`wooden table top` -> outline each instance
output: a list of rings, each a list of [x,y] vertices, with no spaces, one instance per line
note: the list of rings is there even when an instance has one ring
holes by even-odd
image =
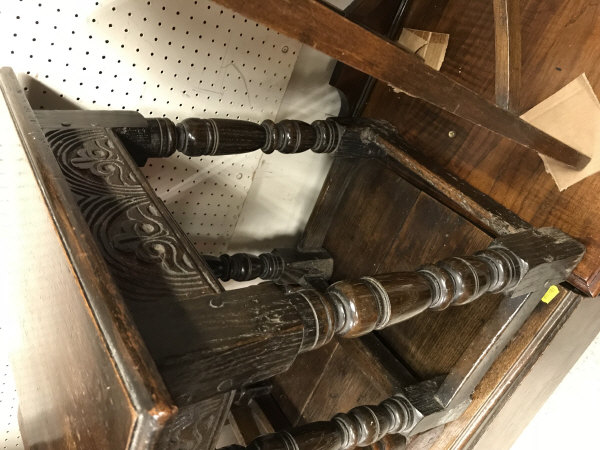
[[[115,449],[148,446],[156,439],[160,430],[176,410],[157,370],[129,315],[83,218],[11,70],[0,69],[0,85],[4,96],[0,101],[0,126],[2,130],[0,149],[3,242],[5,267],[2,297],[9,305],[15,327],[12,345],[12,362],[19,398],[19,421],[25,447],[94,449]]]

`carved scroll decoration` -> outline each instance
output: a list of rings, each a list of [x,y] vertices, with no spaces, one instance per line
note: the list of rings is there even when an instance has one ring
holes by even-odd
[[[49,131],[46,135],[60,167],[77,199],[82,212],[105,257],[119,287],[127,300],[148,302],[162,300],[166,298],[187,299],[214,292],[207,280],[179,239],[157,205],[147,193],[138,177],[109,135],[105,128],[88,129],[65,129]]]

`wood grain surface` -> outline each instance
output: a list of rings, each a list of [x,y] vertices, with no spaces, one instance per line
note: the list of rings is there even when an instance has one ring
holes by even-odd
[[[62,127],[55,123],[45,132],[48,142],[64,178],[78,202],[71,207],[79,209],[93,236],[95,245],[105,259],[112,277],[110,281],[122,296],[135,324],[134,332],[139,331],[160,373],[156,380],[164,381],[171,397],[179,410],[177,416],[167,423],[160,437],[160,448],[178,448],[189,445],[208,449],[212,447],[228,411],[233,392],[219,393],[207,386],[207,395],[201,399],[192,398],[191,391],[181,398],[178,388],[182,380],[196,377],[196,369],[188,358],[184,364],[185,368],[172,381],[163,367],[163,360],[174,353],[179,356],[190,349],[186,346],[202,343],[202,339],[185,332],[189,330],[188,319],[172,312],[181,310],[176,305],[185,301],[197,303],[209,301],[203,296],[222,290],[188,239],[170,215],[163,203],[159,200],[121,143],[111,130],[103,127]],[[118,113],[114,118],[115,125],[121,123]],[[61,118],[73,122],[64,112]],[[173,332],[173,338],[165,337],[166,332]],[[202,379],[196,379],[194,384],[203,385]],[[177,321],[170,325],[169,318]],[[69,115],[79,115],[76,110]],[[111,113],[104,116],[105,122]]]
[[[396,94],[386,84],[378,83],[364,112],[365,116],[390,120],[407,140],[427,156],[515,212],[536,227],[554,226],[567,232],[586,244],[588,252],[574,274],[574,285],[589,295],[600,294],[600,244],[594,234],[600,215],[598,208],[591,208],[600,178],[595,175],[560,193],[535,152],[526,152],[518,145],[456,116],[415,97],[420,95],[409,89],[403,89],[411,95]],[[597,37],[599,14],[596,5],[581,0],[553,1],[542,3],[530,1],[520,2],[521,35],[526,37],[521,42],[521,91],[518,104],[513,107],[517,114],[524,112],[552,94],[585,71],[595,91],[600,91],[600,72],[595,62],[600,52],[600,41]],[[441,73],[491,102],[495,100],[495,27],[493,2],[469,2],[465,0],[440,0],[433,9],[428,2],[411,2],[407,5],[402,26],[451,34],[450,41]],[[328,18],[320,29],[312,21],[308,24],[297,18],[298,9],[279,6],[271,8],[249,2],[244,7],[239,1],[223,0],[223,4],[240,10],[247,14],[326,52],[331,29],[334,17],[323,14],[319,19]],[[344,36],[334,55],[350,65],[380,69],[374,62],[366,64],[358,44],[365,47],[365,41],[345,38],[357,29],[344,22],[349,32],[337,32],[337,37]],[[393,67],[404,67],[395,57]],[[338,49],[344,49],[342,57]]]
[[[71,194],[11,70],[0,69],[0,83],[4,97],[1,105],[2,143],[2,183],[4,247],[10,254],[10,263],[5,266],[6,281],[3,285],[3,296],[14,314],[15,334],[13,365],[20,403],[20,428],[24,443],[31,448],[124,448],[154,445],[162,428],[176,410],[110,276]]]
[[[587,246],[587,253],[574,273],[573,282],[579,290],[593,296],[600,294],[600,242],[596,236],[600,218],[600,209],[595,207],[595,193],[600,187],[600,176],[596,174],[562,192],[559,191],[537,155],[521,151],[518,146],[483,129],[433,107],[420,100],[396,93],[383,84],[378,82],[363,114],[368,117],[387,119],[395,125],[408,143],[422,151],[425,157],[442,166],[513,211],[535,227],[554,226],[572,235]],[[600,52],[600,40],[596,37],[600,24],[598,6],[580,0],[567,0],[566,2],[552,1],[543,3],[528,1],[520,3],[522,30],[522,87],[517,113],[523,113],[555,92],[584,72],[596,93],[600,92],[600,70],[595,62]],[[425,7],[425,2],[412,2],[407,8],[403,26],[448,33],[451,37],[442,72],[491,100],[495,97],[494,48],[494,18],[492,2],[469,2],[462,0],[441,1],[435,11]]]
[[[519,99],[521,83],[521,35],[520,4],[519,0],[494,0],[493,4],[494,10],[495,38],[495,86],[496,104],[509,111],[518,112]]]
[[[365,116],[391,120],[410,144],[423,151],[424,157],[450,170],[536,226],[554,225],[576,236],[588,246],[588,254],[577,270],[580,289],[593,293],[599,290],[594,282],[598,269],[598,249],[592,234],[596,227],[593,195],[598,176],[586,180],[588,193],[582,188],[578,191],[581,201],[567,191],[560,195],[536,155],[520,153],[517,146],[409,96],[395,94],[386,85],[378,84],[367,106]],[[355,166],[338,164],[330,173],[321,197],[307,228],[306,242],[324,242],[339,249],[335,276],[343,276],[346,264],[350,272],[377,270],[385,264],[396,264],[401,268],[417,263],[423,252],[442,257],[458,248],[485,244],[492,238],[423,194],[413,201],[421,207],[412,209],[395,227],[380,227],[365,235],[356,211],[345,196],[358,196],[351,186],[364,186],[365,161]],[[495,418],[520,383],[532,386],[555,384],[565,373],[564,367],[545,366],[545,372],[537,371],[537,378],[528,381],[527,374],[563,325],[580,306],[579,297],[562,289],[550,305],[540,304],[482,381],[473,396],[473,404],[458,421],[423,434],[410,442],[410,448],[464,448],[474,444],[492,423],[496,431],[504,429],[508,440],[515,436],[509,416],[495,424]],[[523,40],[523,85],[518,112],[523,112],[553,93],[585,70],[593,85],[599,81],[598,69],[584,52],[598,53],[596,6],[577,1],[540,3],[520,2]],[[476,90],[491,101],[495,98],[494,14],[492,2],[474,2],[443,0],[432,7],[431,2],[410,2],[402,23],[408,27],[448,33],[452,36],[442,72]],[[453,349],[464,345],[485,319],[490,305],[481,304],[462,318],[457,307],[441,321],[423,316],[419,328],[408,321],[378,335],[394,351],[394,356],[415,371],[417,376],[437,374],[449,368],[457,356]],[[300,374],[317,378],[321,396],[314,395],[296,412],[301,418],[326,419],[325,411],[332,411],[335,402],[344,410],[339,396],[326,396],[328,386],[337,392],[338,376],[328,385],[320,363],[312,371],[309,364],[297,372],[294,365],[288,374],[280,376],[291,388]],[[354,372],[363,368],[348,357],[336,367],[334,358],[326,360],[327,374],[342,373],[351,379],[358,377]],[[368,200],[358,203],[365,215],[390,214],[396,203],[392,201],[382,210],[385,201],[376,198],[377,208],[370,209]],[[531,417],[540,402],[532,403],[526,392],[520,392],[517,405],[522,417]],[[578,314],[577,326],[586,330],[597,329],[595,314]],[[589,343],[591,331],[582,338],[576,336],[570,344],[577,353]],[[327,215],[326,204],[338,205],[332,221]],[[391,183],[385,170],[373,183]],[[345,249],[343,242],[353,238],[355,252]],[[372,240],[384,240],[373,244],[376,249],[389,248],[385,254],[370,250]],[[580,43],[582,52],[572,52],[568,47],[574,42]],[[341,226],[346,234],[336,243],[339,230],[327,232]],[[356,392],[365,392],[373,386],[354,386]],[[351,233],[356,219],[359,223],[357,234]],[[500,153],[492,155],[491,147],[501,147]],[[344,180],[344,173],[353,178],[351,184]],[[403,239],[396,238],[403,227]],[[394,198],[398,192],[385,194]],[[340,186],[342,194],[334,194]]]
[[[299,356],[288,372],[276,377],[274,394],[289,419],[296,425],[317,420],[326,420],[334,414],[361,403],[374,403],[397,391],[398,385],[389,380],[395,376],[398,383],[410,384],[417,380],[447,373],[496,307],[501,298],[497,295],[491,295],[473,304],[437,312],[431,311],[369,336],[374,341],[363,345],[365,338],[356,339],[352,349],[335,342],[315,352]],[[375,161],[359,161],[352,183],[346,186],[325,237],[326,246],[336,253],[336,278],[344,277],[346,272],[367,274],[395,270],[410,270],[426,262],[453,255],[467,253],[486,247],[492,238],[473,224],[423,192],[412,198],[413,185],[406,192],[413,205],[407,209],[402,198],[404,184],[394,184],[399,175]],[[560,287],[561,292],[549,305],[540,304],[479,385],[473,397],[473,404],[457,422],[428,431],[409,441],[409,448],[460,448],[471,445],[484,435],[486,427],[495,422],[494,418],[563,324],[577,308],[579,296]],[[344,185],[343,177],[332,173],[321,200],[327,205],[329,196],[337,197],[335,184]],[[319,216],[326,213],[320,208],[316,208],[306,232],[321,234],[323,228],[312,224],[323,224]],[[565,373],[561,366],[558,375],[550,370],[544,374],[543,383],[555,383],[554,378]],[[581,327],[597,329],[595,314],[587,320],[580,318]],[[378,191],[364,188],[375,184],[398,188]],[[574,349],[580,349],[589,343],[589,338],[573,342]],[[381,218],[381,223],[358,217],[362,215]],[[360,191],[374,201],[360,200]],[[527,398],[521,395],[521,406],[527,406]],[[346,245],[351,241],[354,252]],[[345,169],[338,165],[336,171]]]

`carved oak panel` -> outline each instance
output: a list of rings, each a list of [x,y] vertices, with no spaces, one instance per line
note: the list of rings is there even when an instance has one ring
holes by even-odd
[[[153,327],[144,326],[143,321],[149,305],[156,302],[202,301],[200,297],[223,290],[197,255],[195,250],[151,189],[125,149],[109,128],[63,128],[44,131],[57,161],[77,201],[79,207],[108,265],[114,279],[155,360],[160,367],[157,357],[163,350],[158,344]],[[214,442],[230,404],[232,393],[224,393],[193,404],[179,406],[178,415],[167,426],[162,435],[159,448],[214,448]]]

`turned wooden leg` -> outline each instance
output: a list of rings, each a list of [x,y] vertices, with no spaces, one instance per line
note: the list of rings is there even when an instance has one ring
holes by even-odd
[[[334,120],[319,120],[310,124],[295,120],[286,120],[276,123],[268,119],[259,124],[247,121],[226,119],[206,119],[192,118],[186,119],[176,125],[168,119],[147,119],[147,126],[142,128],[132,127],[114,129],[130,151],[141,153],[148,157],[168,157],[177,150],[188,156],[205,156],[224,155],[244,153],[260,149],[265,153],[277,151],[284,153],[300,153],[310,149],[317,153],[330,153],[336,149],[340,141],[342,129]]]
[[[177,124],[168,119],[141,119],[147,126],[117,127],[113,129],[139,165],[144,165],[147,159],[153,157],[167,157],[178,151],[191,157],[225,155],[246,153],[260,149],[267,154],[276,151],[287,154],[298,153],[310,150],[316,153],[328,153],[337,152],[352,156],[382,156],[386,153],[377,146],[365,142],[363,136],[372,135],[372,126],[379,122],[366,119],[356,119],[351,121],[336,119],[317,120],[311,124],[296,120],[286,120],[276,123],[270,120],[265,120],[260,124],[241,120],[188,118]]]
[[[238,281],[247,281],[259,278],[263,280],[272,280],[284,285],[298,285],[306,287],[313,287],[316,283],[321,285],[332,276],[333,268],[333,258],[323,249],[300,251],[293,249],[276,249],[271,252],[254,255],[247,253],[238,253],[231,255],[224,254],[219,256],[203,255],[204,259],[208,264],[216,277],[223,281],[233,280]]]
[[[290,430],[261,436],[256,439],[245,448],[251,450],[341,450],[352,449],[356,447],[368,447],[374,450],[399,450],[405,447],[405,437],[397,434],[409,430],[417,419],[414,407],[403,395],[397,395],[387,399],[375,406],[359,406],[344,414],[338,414],[331,420],[327,422],[316,422],[294,428]],[[240,446],[229,446],[226,450],[235,450],[244,448]]]
[[[466,304],[489,292],[501,292],[513,297],[522,296],[565,280],[584,254],[584,246],[559,230],[547,229],[530,230],[496,239],[487,249],[469,257],[451,258],[415,271],[376,275],[355,280],[336,282],[325,291],[309,288],[283,290],[269,283],[208,296],[202,299],[163,306],[154,304],[147,311],[147,320],[139,325],[161,329],[157,337],[173,356],[158,364],[174,397],[181,395],[189,400],[203,398],[215,392],[231,390],[260,381],[287,370],[298,354],[316,349],[328,343],[335,335],[347,338],[357,337],[408,319],[428,309],[439,310],[449,306]],[[187,349],[193,349],[194,359],[186,355]]]

